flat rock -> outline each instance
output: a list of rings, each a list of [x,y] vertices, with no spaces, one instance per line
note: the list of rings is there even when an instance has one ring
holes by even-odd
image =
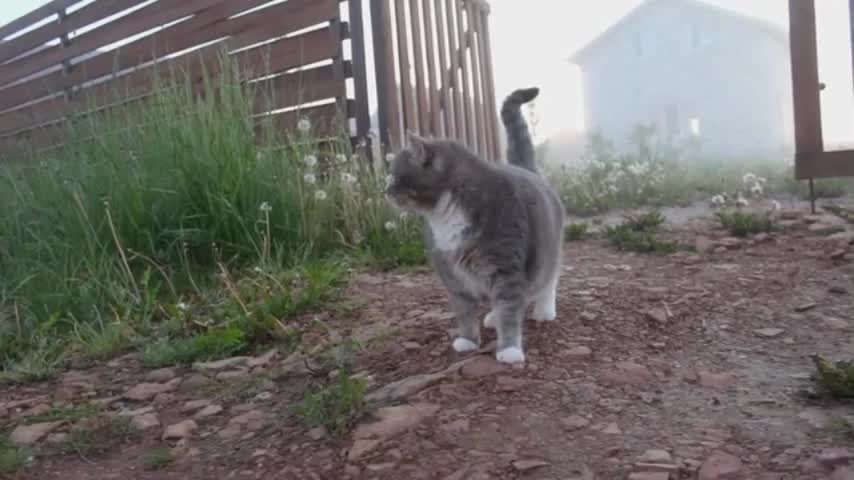
[[[181,410],[182,413],[190,413],[199,410],[212,404],[212,401],[209,399],[200,399],[198,400],[193,400],[186,402],[183,406]]]
[[[412,429],[427,419],[435,416],[440,411],[440,405],[423,403],[422,404],[404,405],[382,408],[376,411],[374,415],[379,421],[368,423],[364,423],[358,426],[353,435],[356,440],[347,457],[351,462],[362,458],[386,441]]]
[[[846,330],[850,329],[850,325],[848,321],[835,317],[826,316],[822,316],[821,319],[822,324],[831,329],[836,330]]]
[[[250,358],[246,363],[249,368],[265,368],[269,366],[274,362],[278,360],[280,356],[278,349],[272,349],[260,356],[256,357]]]
[[[188,439],[198,428],[198,424],[192,420],[185,420],[178,423],[170,425],[165,429],[161,440],[168,441],[175,441]]]
[[[193,369],[200,371],[204,371],[208,372],[213,371],[219,371],[237,368],[247,366],[251,358],[252,357],[239,356],[210,362],[198,362],[193,364]]]
[[[70,438],[70,434],[66,433],[51,433],[46,437],[45,442],[49,444],[56,445],[60,445],[69,442]]]
[[[695,239],[694,246],[697,252],[701,254],[710,252],[714,250],[718,245],[714,241],[707,237],[703,236],[700,236]]]
[[[666,325],[669,320],[669,316],[666,310],[662,308],[655,308],[648,310],[645,314],[646,318],[651,321],[659,325]]]
[[[846,448],[827,448],[818,453],[818,461],[822,464],[830,468],[849,464],[854,458],[854,451]]]
[[[136,401],[145,401],[150,400],[160,394],[170,392],[175,390],[180,382],[179,378],[166,383],[142,383],[138,384],[123,394],[124,399]]]
[[[563,356],[578,360],[587,359],[592,358],[593,352],[589,347],[583,346],[576,346],[564,351]]]
[[[629,480],[670,480],[670,474],[666,472],[634,472],[629,475]]]
[[[492,356],[480,355],[474,360],[468,363],[461,368],[461,373],[464,378],[476,379],[496,375],[507,370],[507,366],[500,363]]]
[[[310,438],[315,441],[318,441],[326,437],[327,435],[325,428],[321,427],[317,427],[308,431],[307,433]]]
[[[158,417],[155,413],[147,413],[145,414],[139,415],[131,417],[131,425],[138,430],[143,431],[153,428],[158,428],[161,424]]]
[[[727,453],[720,451],[716,451],[703,462],[700,468],[698,480],[743,480],[743,464],[739,458]]]
[[[566,430],[573,431],[585,428],[589,426],[591,422],[587,419],[578,415],[574,415],[561,420],[560,423]]]
[[[617,423],[609,423],[602,431],[602,433],[609,435],[621,435],[622,431]]]
[[[222,406],[218,405],[208,405],[194,415],[194,418],[205,418],[217,415],[221,413],[224,410]]]
[[[145,377],[146,381],[154,383],[162,383],[167,382],[176,378],[178,374],[174,369],[170,368],[164,368],[155,370],[148,372]]]
[[[365,399],[369,402],[389,402],[407,398],[420,392],[425,389],[442,381],[448,375],[444,372],[432,374],[423,374],[405,378],[382,387],[366,396]]]
[[[780,336],[785,333],[785,330],[778,328],[764,328],[755,330],[754,331],[755,334],[760,337],[769,339],[776,338]]]
[[[701,372],[698,375],[698,382],[702,387],[707,388],[721,390],[729,389],[737,383],[736,377],[730,373],[723,373]]]
[[[517,460],[512,462],[512,465],[515,470],[521,473],[528,472],[537,469],[539,469],[550,466],[550,463],[546,462],[542,460],[534,459],[530,459],[526,460]]]
[[[57,428],[65,423],[61,421],[55,422],[48,422],[29,425],[21,425],[15,428],[10,435],[9,439],[12,444],[19,446],[29,446],[36,443]]]
[[[229,425],[234,426],[239,426],[246,430],[251,431],[259,430],[269,424],[270,419],[269,415],[259,410],[250,410],[229,420]]]
[[[601,376],[600,380],[604,383],[617,386],[628,385],[643,385],[652,382],[655,378],[648,368],[642,365],[628,362],[616,363],[614,370],[607,372]]]
[[[671,455],[668,451],[664,450],[648,450],[637,458],[637,462],[642,463],[671,463],[672,459]]]
[[[854,470],[850,467],[839,467],[831,475],[829,480],[854,480]]]

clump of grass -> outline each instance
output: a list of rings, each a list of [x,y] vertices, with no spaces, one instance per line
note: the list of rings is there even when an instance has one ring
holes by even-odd
[[[854,398],[854,362],[850,361],[831,361],[819,355],[815,355],[811,357],[816,370],[814,377],[819,391],[835,398],[846,399],[850,399]]]
[[[172,464],[176,460],[171,449],[167,447],[161,446],[152,449],[148,451],[144,459],[144,466],[146,470],[158,470],[166,467]]]
[[[62,346],[45,338],[40,338],[37,345],[29,347],[18,359],[8,361],[0,373],[0,384],[19,384],[40,381],[50,378],[57,372],[62,364],[61,356],[64,352]]]
[[[13,475],[21,469],[26,466],[29,456],[28,452],[7,442],[6,438],[0,438],[0,475]]]
[[[643,253],[672,254],[686,247],[674,241],[662,240],[656,236],[656,232],[666,219],[659,211],[652,211],[642,214],[625,216],[624,220],[620,225],[605,227],[605,237],[619,250]]]
[[[130,418],[123,416],[101,416],[80,422],[71,429],[67,443],[61,446],[61,450],[66,453],[74,453],[84,456],[104,453],[119,444],[137,435],[139,431],[134,427]]]
[[[148,368],[159,368],[176,365],[189,365],[194,362],[215,360],[235,355],[246,350],[247,345],[243,331],[235,327],[214,330],[187,338],[164,339],[150,345],[143,350],[142,359],[143,365]]]
[[[319,363],[321,367],[329,371],[342,370],[349,370],[352,366],[354,357],[362,348],[358,341],[352,338],[348,338],[336,343],[323,351],[319,357]]]
[[[579,241],[583,239],[588,235],[590,228],[589,223],[585,222],[580,222],[576,223],[570,223],[566,226],[565,231],[565,236],[568,241]]]
[[[293,407],[293,413],[299,417],[308,428],[323,426],[329,434],[338,437],[344,436],[367,411],[367,407],[364,397],[367,390],[367,380],[353,377],[344,371],[340,371],[331,385],[307,394],[302,401]]]
[[[716,212],[716,217],[722,226],[728,230],[733,236],[740,237],[746,237],[755,234],[772,232],[775,228],[775,224],[773,219],[769,213],[761,213],[738,210],[726,211]]]
[[[30,416],[24,419],[27,424],[33,424],[45,422],[64,421],[69,421],[73,422],[83,419],[95,417],[101,413],[102,409],[96,405],[89,403],[83,403],[75,405],[70,405],[58,407],[53,407],[48,411],[42,414]]]

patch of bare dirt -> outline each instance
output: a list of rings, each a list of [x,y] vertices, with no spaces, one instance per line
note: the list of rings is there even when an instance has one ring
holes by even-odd
[[[463,357],[452,352],[449,339],[453,324],[441,286],[429,272],[357,275],[345,293],[358,307],[354,315],[327,313],[322,319],[342,338],[352,336],[369,347],[357,360],[357,371],[371,379],[370,398],[379,402],[372,416],[341,441],[302,426],[289,412],[314,375],[299,362],[274,356],[240,359],[195,368],[147,372],[130,356],[84,371],[69,372],[55,382],[0,392],[0,411],[12,419],[39,405],[88,399],[106,404],[111,411],[131,416],[143,430],[97,454],[46,455],[16,476],[21,479],[414,479],[477,480],[481,479],[786,480],[853,479],[854,443],[829,429],[835,417],[852,414],[849,407],[814,402],[802,393],[811,387],[811,354],[819,353],[835,358],[854,357],[854,250],[809,227],[822,220],[791,213],[793,220],[784,231],[756,239],[734,241],[707,223],[676,224],[670,234],[695,244],[701,236],[713,247],[700,252],[658,257],[617,252],[601,241],[569,242],[560,290],[559,319],[555,323],[526,325],[527,362],[522,368],[496,364],[488,345],[479,354]],[[163,444],[173,448],[175,461],[157,470],[145,469],[147,453]],[[50,425],[34,443],[43,446],[50,435],[69,431],[67,425]]]

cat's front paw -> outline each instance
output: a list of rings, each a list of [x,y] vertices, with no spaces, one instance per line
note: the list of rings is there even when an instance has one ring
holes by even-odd
[[[459,337],[454,340],[452,345],[454,350],[458,353],[463,353],[473,351],[478,349],[480,347],[476,343],[466,338]]]
[[[483,323],[484,327],[487,328],[491,329],[495,329],[497,323],[494,315],[493,312],[489,312],[484,318]]]
[[[504,349],[497,352],[496,357],[497,361],[504,363],[510,364],[523,363],[525,360],[525,354],[521,348],[513,347],[509,347]]]

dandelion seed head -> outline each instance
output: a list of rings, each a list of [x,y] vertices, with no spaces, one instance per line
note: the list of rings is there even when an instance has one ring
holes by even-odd
[[[387,231],[393,231],[397,229],[397,225],[395,222],[389,221],[387,222],[386,222],[384,226]]]
[[[180,303],[176,304],[176,308],[181,311],[185,311],[189,310],[189,308],[187,304],[183,302],[178,302]]]
[[[269,202],[263,201],[259,207],[260,211],[267,213],[271,211],[273,207],[268,203]]]
[[[317,157],[314,155],[308,155],[304,157],[303,161],[305,165],[309,168],[312,168],[317,165],[318,161]]]
[[[336,157],[335,156],[337,162],[341,164],[344,164],[348,162],[348,157],[344,154],[337,154]]]
[[[303,176],[305,182],[312,185],[316,183],[317,181],[316,177],[314,174],[308,173]]]
[[[297,125],[298,130],[302,133],[305,134],[309,133],[312,127],[310,120],[306,118],[301,118],[303,119],[300,119]]]
[[[388,163],[390,163],[394,160],[395,156],[395,155],[391,153],[387,153],[385,157],[385,161]]]
[[[756,175],[752,173],[746,173],[743,177],[742,179],[744,184],[751,184],[756,183],[757,179]]]
[[[323,201],[327,199],[328,197],[327,193],[323,190],[317,190],[314,195],[315,199],[319,201]]]
[[[347,186],[355,184],[357,180],[355,176],[349,173],[343,173],[342,176],[342,182]]]

